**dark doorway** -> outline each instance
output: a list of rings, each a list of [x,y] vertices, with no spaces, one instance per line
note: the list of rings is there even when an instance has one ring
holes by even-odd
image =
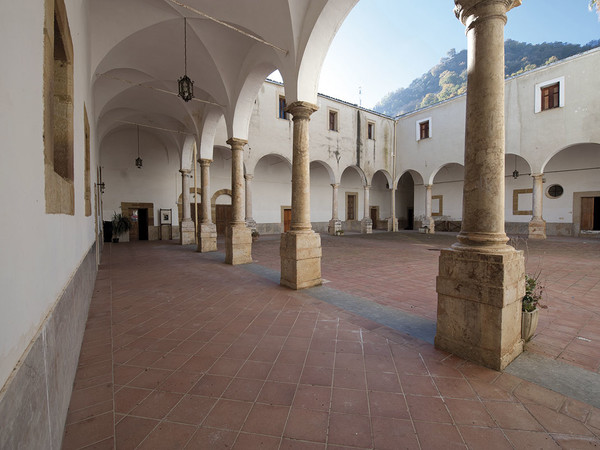
[[[580,230],[600,230],[600,197],[583,197],[581,200],[581,215]]]
[[[139,238],[139,240],[148,240],[148,208],[138,209]]]
[[[408,208],[407,210],[407,214],[408,224],[406,228],[408,230],[413,230],[414,228],[414,209],[412,208]]]
[[[110,221],[103,221],[103,238],[104,242],[111,242],[112,240],[112,222]]]

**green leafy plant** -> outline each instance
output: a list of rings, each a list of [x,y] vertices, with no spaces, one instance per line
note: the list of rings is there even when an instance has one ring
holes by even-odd
[[[113,237],[116,238],[121,234],[126,232],[130,230],[132,226],[132,224],[129,218],[119,213],[114,212],[112,219],[112,227]]]
[[[253,229],[251,233],[252,237],[256,239],[258,239],[260,237],[260,233],[255,229]]]
[[[539,279],[540,275],[539,273],[533,276],[525,274],[525,294],[522,300],[522,311],[527,312],[531,312],[535,310],[539,307],[542,308],[546,308],[540,302],[542,299],[544,290],[544,286],[542,284]]]

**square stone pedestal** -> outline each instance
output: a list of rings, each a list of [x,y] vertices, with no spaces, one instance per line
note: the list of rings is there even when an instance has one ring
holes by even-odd
[[[394,232],[398,231],[398,219],[394,217],[391,217],[387,219],[387,231],[390,232]]]
[[[342,224],[341,220],[335,219],[333,219],[329,221],[328,228],[328,234],[331,235],[337,235],[342,229]]]
[[[198,232],[198,243],[197,252],[213,252],[217,250],[217,232],[215,224],[202,224],[201,222]]]
[[[246,227],[245,224],[231,226],[227,228],[226,237],[226,246],[225,263],[235,265],[251,263],[252,261],[251,251],[252,245],[252,239],[251,230]]]
[[[180,244],[182,245],[195,244],[195,226],[194,222],[190,219],[191,220],[180,222]]]
[[[541,220],[531,220],[528,225],[528,239],[546,239],[546,223],[543,219]]]
[[[303,232],[297,232],[291,231],[281,235],[280,251],[281,261],[281,275],[280,284],[295,289],[302,289],[315,286],[322,284],[321,273],[321,254],[322,256],[320,235],[313,231]]]
[[[369,218],[366,217],[361,220],[361,233],[364,234],[372,234],[372,227],[373,221]]]
[[[442,250],[439,261],[439,275],[437,279],[438,304],[437,317],[436,347],[466,359],[496,370],[502,370],[523,351],[523,342],[521,338],[521,301],[525,290],[523,253],[507,246],[507,250],[491,253],[454,249]]]

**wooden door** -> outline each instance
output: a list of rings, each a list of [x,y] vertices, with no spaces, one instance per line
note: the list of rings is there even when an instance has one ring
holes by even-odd
[[[581,200],[581,217],[580,230],[593,230],[594,226],[594,197],[582,197]]]
[[[284,208],[283,212],[284,214],[284,230],[282,231],[286,232],[290,230],[291,228],[291,217],[292,215],[291,208]]]
[[[215,213],[216,217],[215,219],[216,223],[217,233],[218,236],[225,236],[226,230],[228,226],[232,219],[232,205],[216,205],[216,209]]]
[[[376,229],[376,227],[378,219],[378,211],[377,207],[371,207],[370,210],[370,217],[372,221],[372,229]]]
[[[131,227],[129,233],[129,241],[135,241],[139,240],[139,228],[138,217],[139,211],[136,207],[136,209],[129,209],[128,216],[131,222]]]

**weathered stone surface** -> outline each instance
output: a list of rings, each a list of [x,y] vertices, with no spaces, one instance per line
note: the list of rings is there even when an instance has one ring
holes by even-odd
[[[216,225],[211,223],[201,223],[199,227],[198,234],[198,243],[197,252],[212,252],[217,250],[217,234]]]
[[[546,222],[542,219],[532,219],[528,225],[528,237],[531,239],[546,239]]]
[[[195,244],[195,226],[193,221],[190,218],[189,220],[185,220],[180,223],[180,241],[181,245]]]
[[[437,279],[438,304],[436,346],[447,351],[497,370],[501,370],[522,352],[523,344],[521,338],[521,300],[524,293],[524,261],[522,252],[510,249],[501,253],[483,253],[459,250],[442,250],[440,258],[440,270]]]
[[[252,247],[252,239],[251,230],[243,224],[228,227],[226,235],[226,250],[225,263],[235,265],[251,263],[252,261],[251,251]]]
[[[308,232],[290,232],[282,234],[280,247],[281,265],[281,278],[280,283],[285,286],[295,289],[302,289],[319,285],[322,283],[321,276],[321,246],[320,235],[310,231]]]

